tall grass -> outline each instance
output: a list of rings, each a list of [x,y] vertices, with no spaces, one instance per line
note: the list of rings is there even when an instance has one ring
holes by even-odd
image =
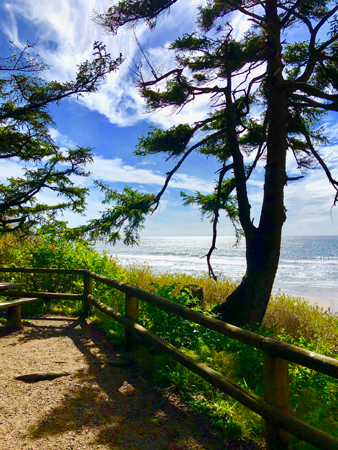
[[[220,277],[218,282],[216,282],[209,277],[207,273],[201,274],[196,274],[174,273],[169,272],[155,273],[153,271],[148,265],[144,264],[126,263],[124,267],[128,281],[129,282],[136,285],[145,290],[150,291],[154,291],[154,285],[163,286],[173,286],[173,294],[177,296],[185,286],[194,285],[203,287],[204,295],[204,306],[207,310],[218,303],[223,302],[226,297],[235,289],[236,284],[227,277]]]
[[[296,340],[302,338],[309,342],[316,342],[328,348],[334,357],[338,352],[338,315],[330,312],[330,310],[326,310],[318,305],[311,305],[304,299],[283,294],[278,294],[273,296],[268,306],[264,320],[264,324],[269,328],[274,330],[274,336],[282,333],[295,339]]]

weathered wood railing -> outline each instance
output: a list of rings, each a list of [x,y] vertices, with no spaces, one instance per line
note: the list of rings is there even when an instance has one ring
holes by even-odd
[[[135,286],[85,270],[43,269],[0,268],[0,272],[35,273],[82,274],[84,281],[83,295],[53,293],[47,292],[7,292],[3,295],[15,297],[19,296],[54,299],[84,300],[84,314],[89,315],[92,305],[115,320],[125,327],[125,340],[127,345],[131,345],[135,334],[155,345],[160,347],[175,360],[242,404],[262,417],[266,422],[266,438],[268,450],[283,450],[291,448],[290,439],[290,434],[310,444],[319,449],[338,449],[338,441],[328,434],[301,421],[289,414],[289,392],[288,361],[296,363],[338,379],[338,361],[334,359],[267,337],[262,336],[257,334],[223,322],[139,288]],[[205,365],[196,361],[137,323],[139,300],[144,301],[160,309],[188,320],[263,351],[264,355],[264,379],[266,387],[265,401],[256,395]],[[125,316],[97,300],[93,295],[93,280],[119,290],[125,294]]]
[[[6,326],[13,328],[20,328],[22,323],[21,314],[21,305],[34,302],[38,299],[36,298],[23,298],[9,302],[0,303],[0,310],[7,310],[7,322]]]

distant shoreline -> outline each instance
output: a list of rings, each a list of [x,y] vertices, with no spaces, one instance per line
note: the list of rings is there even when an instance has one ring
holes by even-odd
[[[338,236],[332,235],[308,235],[306,236],[284,236],[281,252],[281,257],[274,285],[273,294],[281,292],[293,297],[305,298],[311,305],[316,304],[325,311],[329,308],[338,314]],[[121,264],[132,263],[136,265],[145,263],[155,273],[178,273],[204,275],[207,269],[205,260],[200,258],[207,253],[210,242],[207,236],[189,236],[144,237],[139,246],[132,248],[126,247],[120,243],[114,247],[103,244],[97,245],[96,249],[100,252],[104,250],[109,254],[116,256]],[[236,283],[241,279],[245,272],[246,267],[245,250],[244,246],[234,247],[233,236],[220,236],[218,249],[213,258],[212,262],[215,272]]]

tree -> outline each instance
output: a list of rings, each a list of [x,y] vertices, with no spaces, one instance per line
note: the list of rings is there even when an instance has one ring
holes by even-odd
[[[153,79],[146,80],[141,69],[138,73],[138,85],[149,109],[155,111],[169,106],[180,110],[199,96],[208,96],[215,110],[198,123],[182,124],[166,130],[152,129],[140,142],[135,154],[144,157],[150,154],[163,154],[170,160],[175,160],[175,166],[168,172],[164,188],[155,196],[144,196],[133,203],[130,191],[118,193],[105,187],[107,201],[117,202],[117,207],[107,211],[100,221],[105,226],[104,233],[113,239],[119,239],[122,227],[137,240],[137,227],[142,226],[144,215],[155,210],[171,178],[193,152],[199,152],[219,162],[218,178],[213,193],[205,196],[198,192],[193,197],[182,194],[185,204],[199,204],[202,213],[210,216],[213,223],[213,241],[208,255],[209,273],[214,276],[209,258],[216,244],[217,227],[221,210],[225,212],[245,238],[247,269],[242,281],[226,301],[215,308],[223,320],[238,325],[254,322],[262,322],[269,300],[279,261],[282,228],[286,218],[284,203],[284,189],[287,183],[303,177],[308,169],[319,166],[323,169],[335,191],[334,205],[338,198],[338,186],[317,147],[326,141],[321,121],[325,112],[338,110],[338,40],[338,2],[326,0],[209,0],[206,6],[199,9],[197,30],[174,41],[169,48],[176,53],[176,67],[166,73],[160,73],[152,66]],[[95,18],[108,32],[116,33],[118,28],[125,25],[133,26],[140,20],[145,20],[152,29],[159,18],[177,0],[125,0],[111,7],[107,13]],[[250,211],[247,183],[260,160],[265,161],[265,172],[263,200],[259,223],[254,225]],[[240,13],[252,23],[251,28],[237,40],[231,22],[233,13]],[[302,173],[299,177],[289,178],[286,171],[286,153],[292,153]],[[308,32],[308,40],[288,42],[288,30],[300,26]]]
[[[0,233],[17,230],[25,233],[44,223],[46,219],[53,220],[59,212],[69,209],[79,213],[84,212],[87,189],[76,186],[71,176],[88,176],[85,166],[92,161],[91,148],[79,148],[66,150],[61,149],[51,137],[50,128],[55,125],[47,108],[52,102],[57,104],[63,99],[74,95],[78,96],[96,91],[107,73],[116,70],[122,61],[122,57],[113,60],[102,43],[96,42],[94,46],[94,60],[87,61],[79,66],[75,81],[64,83],[55,81],[47,82],[37,75],[48,68],[33,51],[31,43],[20,48],[12,43],[8,56],[0,57],[0,93],[1,97],[0,110],[0,159],[5,160],[13,159],[26,165],[22,177],[9,177],[5,183],[0,184]],[[49,205],[38,201],[37,196],[44,190],[49,190],[65,199],[54,205]]]

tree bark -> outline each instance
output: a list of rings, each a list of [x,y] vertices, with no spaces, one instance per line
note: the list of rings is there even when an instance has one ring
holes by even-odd
[[[213,311],[219,315],[222,320],[229,323],[240,326],[255,322],[260,324],[263,320],[270,297],[278,265],[279,260],[281,237],[281,227],[276,228],[269,233],[265,233],[258,229],[250,236],[246,238],[246,248],[247,270],[240,284],[231,295],[227,298],[226,302],[215,307]]]

